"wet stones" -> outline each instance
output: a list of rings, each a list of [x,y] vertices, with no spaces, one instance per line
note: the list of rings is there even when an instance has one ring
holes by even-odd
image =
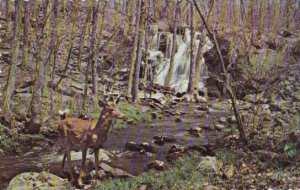
[[[68,181],[59,177],[44,171],[44,172],[39,173],[35,172],[28,172],[22,173],[14,177],[10,182],[7,188],[8,190],[19,189],[31,189],[34,187],[38,187],[38,189],[47,189],[51,190],[60,189],[65,189],[66,184],[67,186]]]
[[[154,169],[160,171],[164,171],[162,170],[166,169],[165,163],[162,161],[158,160],[154,160],[154,161],[149,162],[147,166],[147,170]]]
[[[174,163],[174,161],[178,159],[180,157],[184,155],[184,153],[188,152],[187,151],[187,148],[181,145],[175,144],[173,144],[168,151],[168,155],[166,156],[166,160],[169,162]]]
[[[198,136],[197,137],[201,136],[201,134],[202,128],[197,126],[193,126],[188,130],[189,134],[190,134],[194,136]]]
[[[154,143],[160,145],[164,145],[166,143],[170,143],[175,142],[177,141],[175,137],[171,136],[154,136],[153,139],[154,139]]]
[[[168,153],[172,153],[177,152],[183,153],[186,152],[186,148],[183,146],[177,144],[173,144],[169,150]]]
[[[110,173],[112,176],[117,177],[134,177],[134,176],[121,169],[117,168],[114,168],[105,163],[103,163],[103,162],[99,164],[100,168],[102,168],[106,173]]]
[[[182,118],[180,117],[176,117],[175,120],[177,122],[182,122]]]
[[[140,143],[142,144],[137,144],[137,143],[133,141],[129,141],[131,142],[126,143],[125,148],[127,150],[141,152],[146,152],[155,153],[156,151],[154,147],[153,146],[146,142]]]
[[[215,125],[215,129],[220,131],[224,129],[225,129],[225,125],[218,123],[216,124]]]

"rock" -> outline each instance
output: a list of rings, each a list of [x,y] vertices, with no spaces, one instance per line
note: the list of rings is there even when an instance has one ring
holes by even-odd
[[[221,189],[217,187],[212,185],[208,185],[204,187],[204,190],[218,190]]]
[[[154,153],[156,152],[156,151],[154,147],[148,143],[147,142],[143,142],[140,146],[143,147],[141,148],[147,152]]]
[[[222,124],[217,123],[216,125],[215,123],[215,129],[220,130],[226,129],[224,128],[226,127]]]
[[[231,124],[236,124],[237,122],[236,118],[233,114],[231,117],[230,115],[227,119],[227,122]]]
[[[215,149],[210,145],[208,144],[204,146],[198,145],[192,145],[187,148],[190,150],[192,150],[200,152],[203,156],[214,156],[215,154],[213,150]]]
[[[121,169],[117,168],[115,168],[113,172],[113,176],[118,177],[134,177],[134,176]]]
[[[135,142],[131,141],[126,143],[125,148],[126,150],[137,151],[141,151],[143,148],[138,144]]]
[[[104,170],[100,170],[98,171],[98,175],[100,178],[104,178],[106,175],[105,171]],[[92,170],[94,171],[90,172],[91,178],[90,176],[91,179],[95,177],[96,177],[96,170]]]
[[[114,168],[105,163],[101,162],[99,165],[105,172],[110,173],[114,176],[117,177],[134,177],[134,176],[121,169],[117,168]]]
[[[180,152],[181,153],[186,152],[186,148],[183,146],[177,144],[173,144],[175,145],[172,145],[168,152],[169,153]]]
[[[226,123],[227,119],[224,117],[220,117],[222,118],[219,118],[218,122],[223,124]]]
[[[177,122],[182,122],[182,118],[178,117],[176,117],[175,120]]]
[[[149,186],[145,185],[141,185],[139,188],[139,190],[147,190],[147,187]]]
[[[193,126],[188,130],[190,134],[194,135],[199,137],[202,130],[203,129],[197,126]]]
[[[136,157],[139,153],[135,151],[124,151],[126,152],[122,152],[116,155],[117,157],[121,158],[125,157],[123,158],[131,158]]]
[[[107,162],[111,162],[110,156],[111,157],[113,157],[112,153],[111,153],[108,151],[104,149],[99,149],[99,160]],[[91,159],[93,162],[94,163],[95,163],[94,160],[94,155]]]
[[[220,161],[218,161],[216,157],[206,156],[207,157],[203,157],[202,161],[198,164],[197,169],[201,171],[201,172],[208,173],[217,174],[217,175],[221,174],[221,169],[223,165],[224,164]]]
[[[198,111],[208,111],[208,106],[201,106],[203,105],[199,106],[196,108]]]
[[[156,112],[152,112],[151,115],[152,119],[157,119],[158,113]]]
[[[10,182],[7,188],[7,190],[28,189],[33,189],[44,190],[58,190],[56,189],[62,190],[66,190],[70,189],[68,185],[68,181],[52,174],[44,171],[40,173],[34,172],[28,172],[22,173],[14,177]]]
[[[165,169],[165,165],[163,161],[157,160],[153,160],[155,161],[150,161],[152,162],[148,163],[147,168],[148,170],[153,169],[160,171],[164,170]]]
[[[166,160],[171,163],[173,163],[179,158],[183,156],[183,153],[181,152],[172,152],[174,153],[170,153],[166,156]]]
[[[127,143],[125,147],[126,150],[134,151],[143,152],[148,152],[155,153],[156,151],[154,147],[148,143],[146,142],[144,142],[140,144],[138,144],[132,141],[131,141]]]
[[[103,162],[102,161],[99,165],[105,172],[112,173],[114,172],[114,168],[107,164]]]
[[[163,144],[171,142],[175,142],[177,141],[175,137],[171,136],[154,136],[153,139],[154,139],[154,143],[160,145],[165,145]]]
[[[200,96],[196,96],[196,103],[207,103],[207,99],[204,97]]]

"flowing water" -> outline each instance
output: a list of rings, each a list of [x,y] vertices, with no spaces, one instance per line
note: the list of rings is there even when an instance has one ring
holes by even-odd
[[[225,117],[227,113],[225,110],[216,112],[209,114],[199,113],[195,113],[194,109],[199,105],[184,104],[179,107],[181,108],[171,111],[174,112],[179,111],[186,114],[181,116],[183,122],[175,122],[174,117],[166,117],[162,119],[155,120],[151,123],[143,123],[129,126],[125,129],[121,130],[115,130],[109,133],[108,138],[103,147],[105,149],[113,152],[117,152],[114,157],[111,158],[112,161],[110,165],[124,170],[133,175],[139,175],[145,172],[145,168],[150,161],[158,159],[163,161],[168,164],[166,157],[170,148],[175,143],[167,143],[162,146],[153,143],[153,137],[159,135],[172,136],[176,138],[176,144],[188,147],[192,145],[204,145],[212,142],[219,136],[213,131],[205,131],[201,137],[190,135],[187,130],[193,125],[210,125],[221,116]],[[37,153],[32,150],[32,147],[28,147],[28,152],[20,156],[5,156],[0,159],[0,184],[6,184],[16,175],[23,172],[39,172],[45,170],[53,174],[63,177],[61,166],[62,160],[62,155],[59,150],[58,140],[54,145]],[[151,156],[144,153],[137,152],[132,156],[127,157],[117,156],[126,153],[125,148],[126,142],[133,141],[137,143],[147,142],[154,146],[156,153]],[[73,152],[72,156],[72,160],[77,160],[73,164],[80,166],[81,154],[80,152]],[[90,162],[87,167],[87,171],[93,170],[93,166]],[[93,157],[93,155],[88,155],[88,157]],[[28,154],[29,151],[33,154]]]
[[[174,70],[170,71],[170,61],[172,49],[173,39],[173,34],[168,32],[159,32],[153,35],[150,45],[149,55],[149,59],[156,67],[156,71],[154,77],[154,83],[162,85],[165,85],[165,83],[168,72],[172,72],[171,81],[171,88],[173,88],[179,92],[186,92],[188,87],[189,76],[190,70],[190,60],[191,58],[190,53],[191,33],[189,29],[186,29],[184,35],[177,34],[176,39],[176,45],[177,49],[174,56],[173,69]],[[206,67],[204,58],[202,58],[201,63],[201,76],[200,81],[198,81],[199,90],[204,90],[205,86],[204,82],[207,77],[205,73]],[[200,42],[200,37],[201,33],[195,31],[194,50],[194,61],[196,61],[197,54]],[[205,36],[204,51],[209,51],[212,47],[212,42]],[[162,44],[164,44],[165,48],[161,48]],[[165,49],[165,51],[161,50]]]

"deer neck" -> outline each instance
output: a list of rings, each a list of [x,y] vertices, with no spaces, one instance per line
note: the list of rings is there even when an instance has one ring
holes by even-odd
[[[107,134],[110,128],[112,122],[112,118],[108,112],[102,111],[100,115],[96,124],[95,128],[91,130],[98,134]]]

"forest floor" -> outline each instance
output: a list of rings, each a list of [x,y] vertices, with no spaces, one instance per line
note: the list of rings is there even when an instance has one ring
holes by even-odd
[[[175,106],[157,114],[157,118],[147,122],[130,124],[119,129],[117,125],[110,133],[108,138],[103,147],[102,157],[105,158],[101,166],[103,174],[100,181],[94,180],[91,174],[94,168],[92,162],[91,155],[89,155],[87,166],[86,188],[95,189],[206,189],[279,188],[286,189],[300,187],[300,177],[299,132],[292,127],[288,128],[271,126],[259,129],[247,126],[250,142],[246,145],[240,141],[235,122],[230,109],[230,102],[226,100],[222,101],[214,100],[207,104],[197,104],[180,102]],[[49,137],[24,135],[21,141],[13,146],[0,161],[0,178],[1,184],[7,184],[13,177],[23,172],[36,172],[47,171],[55,175],[66,178],[61,169],[61,154],[59,150],[58,136]],[[74,164],[80,167],[81,152],[73,152],[72,157]],[[241,103],[240,108],[249,108],[250,104]]]

